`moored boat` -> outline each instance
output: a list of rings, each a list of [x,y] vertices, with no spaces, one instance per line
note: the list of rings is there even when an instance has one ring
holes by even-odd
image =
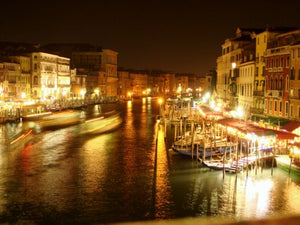
[[[279,155],[277,156],[276,157],[276,161],[277,167],[278,167],[290,173],[294,173],[298,175],[300,175],[300,164],[294,161],[294,158],[288,155]]]
[[[207,161],[202,161],[202,164],[207,167],[211,169],[220,170],[224,169],[228,169],[229,167],[229,165],[225,163],[224,164],[222,160],[209,160]]]

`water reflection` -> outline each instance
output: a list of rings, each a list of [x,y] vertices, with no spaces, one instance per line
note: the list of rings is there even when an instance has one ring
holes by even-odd
[[[99,191],[103,190],[103,184],[105,180],[106,172],[107,167],[109,162],[108,161],[109,151],[106,147],[109,143],[109,139],[112,139],[112,134],[105,134],[86,141],[83,145],[81,152],[82,156],[81,169],[81,186],[84,190],[85,193],[92,193],[99,189]]]
[[[155,127],[155,133],[156,139],[154,139],[155,143],[155,147],[154,152],[156,151],[155,162],[156,165],[155,176],[155,218],[160,219],[166,219],[174,216],[172,210],[172,195],[171,186],[169,180],[169,173],[167,149],[165,143],[163,128],[160,124],[158,120]]]
[[[80,126],[76,125],[71,127],[38,133],[34,133],[32,138],[28,143],[11,148],[7,147],[7,138],[14,133],[25,128],[27,123],[20,125],[7,124],[1,127],[0,166],[0,222],[16,222],[20,220],[33,221],[37,223],[64,224],[89,224],[144,220],[178,218],[192,216],[208,216],[241,219],[261,218],[267,215],[276,214],[299,213],[300,203],[300,178],[290,176],[279,169],[275,169],[272,177],[269,168],[255,175],[254,171],[249,171],[248,179],[244,174],[228,174],[223,178],[223,171],[212,171],[206,168],[202,168],[196,161],[179,155],[170,150],[169,142],[164,137],[164,126],[159,124],[156,120],[159,108],[158,102],[147,99],[143,100],[135,100],[122,103],[117,106],[124,120],[120,127],[115,131],[100,135],[80,135]],[[86,117],[93,118],[97,116],[97,107],[93,106],[85,112]],[[104,105],[101,111],[110,111],[116,106]],[[170,140],[175,136],[170,135]]]

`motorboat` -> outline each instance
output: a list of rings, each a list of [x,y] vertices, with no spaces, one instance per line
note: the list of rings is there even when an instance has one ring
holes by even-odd
[[[120,117],[119,113],[107,113],[109,114],[105,114],[99,117],[86,120],[85,122],[81,124],[81,130],[80,134],[99,134],[109,132],[117,128],[121,125],[122,121],[121,117]]]
[[[79,111],[67,110],[69,111],[56,112],[51,114],[51,115],[43,117],[43,121],[42,119],[39,123],[41,129],[55,129],[63,127],[65,127],[73,125],[80,123],[81,117],[80,118],[81,114]]]

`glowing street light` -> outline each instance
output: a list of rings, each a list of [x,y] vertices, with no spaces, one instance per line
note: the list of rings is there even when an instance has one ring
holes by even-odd
[[[239,106],[236,111],[237,116],[240,118],[242,118],[244,114],[243,110],[241,106]]]
[[[236,64],[237,63],[233,62],[232,62],[231,66],[232,64],[232,69],[235,69],[236,68]]]
[[[83,99],[85,94],[86,93],[84,89],[81,89],[80,94],[82,97]]]
[[[163,103],[163,99],[161,98],[160,99],[159,97],[158,102],[160,105]]]

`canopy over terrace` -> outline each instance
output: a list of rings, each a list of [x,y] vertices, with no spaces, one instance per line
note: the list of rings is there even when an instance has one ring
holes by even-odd
[[[217,123],[223,125],[223,126],[232,128],[240,132],[246,137],[251,135],[255,135],[259,137],[276,137],[276,139],[283,140],[293,140],[297,137],[299,137],[299,136],[290,132],[276,130],[267,128],[261,127],[252,123],[244,121],[231,118],[225,118],[217,121]]]
[[[200,105],[199,108],[200,113],[203,118],[207,119],[211,119],[215,118],[218,119],[222,117],[223,117],[223,113],[219,111],[216,111],[212,109],[208,106],[204,105]]]

